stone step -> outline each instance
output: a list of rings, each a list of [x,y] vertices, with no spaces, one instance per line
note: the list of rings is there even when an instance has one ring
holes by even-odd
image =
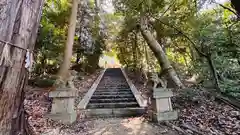
[[[115,85],[111,86],[102,85],[104,86],[98,85],[98,88],[109,88],[107,89],[112,88],[129,88],[129,86],[128,85],[122,86]]]
[[[96,89],[96,93],[97,91],[102,92],[127,92],[132,90],[130,89]]]
[[[96,91],[95,90],[94,95],[123,95],[132,94],[132,92],[130,91],[124,91],[126,92],[118,91],[113,92],[115,91]]]
[[[110,82],[115,83],[119,82],[121,84],[125,84],[128,82],[123,78],[117,78],[111,77],[107,77],[105,78],[101,78],[104,79],[99,82],[101,83],[105,83]],[[109,79],[110,78],[112,79]]]
[[[106,98],[110,99],[121,98],[134,98],[134,95],[132,94],[128,94],[126,95],[92,95],[92,98],[90,99],[102,99]]]
[[[95,91],[91,96],[91,97],[88,103],[84,108],[86,113],[85,113],[87,117],[120,117],[139,116],[145,113],[145,108],[141,108],[132,92],[131,88],[130,88],[128,83],[120,68],[113,68],[111,69],[106,69],[105,74],[104,74]]]
[[[129,83],[125,82],[120,82],[120,80],[116,80],[114,81],[110,81],[112,82],[106,81],[107,82],[104,81],[99,83],[100,87],[102,85],[109,86],[113,86],[117,85],[122,86],[129,86],[127,84]]]
[[[126,108],[130,107],[128,108],[133,107],[139,107],[138,103],[136,102],[123,102],[119,103],[89,103],[87,107],[87,109],[98,108]]]
[[[98,85],[98,88],[129,88],[129,86],[127,85],[123,86],[117,85],[108,86],[104,85]]]
[[[106,80],[102,79],[104,80],[100,82],[99,85],[100,85],[104,84],[109,86],[114,85],[126,85],[129,84],[125,81],[117,79],[119,80],[114,80],[110,79],[112,80],[104,79]]]
[[[127,102],[136,102],[136,99],[134,98],[117,98],[115,99],[92,99],[88,102],[91,103],[111,103],[112,101],[112,103]]]
[[[101,118],[118,117],[134,117],[143,115],[145,113],[145,109],[143,108],[115,108],[111,109],[109,108],[103,109],[104,108],[100,109],[88,109],[84,110],[85,114],[87,118]]]
[[[118,76],[122,75],[121,71],[119,72],[112,72],[106,71],[104,76],[112,76],[119,77],[116,75],[120,75]]]
[[[115,90],[119,90],[126,89],[130,90],[130,87],[97,87],[97,91],[98,89],[103,90],[111,90],[111,89]]]
[[[102,80],[102,82],[101,80],[99,84],[104,84],[104,83],[108,85],[115,84],[124,85],[128,83],[124,80],[122,79],[111,79],[113,78],[111,77],[108,78],[112,78],[110,79],[112,80],[107,79],[107,78]]]
[[[104,87],[117,87],[115,86],[122,87],[128,87],[128,85],[126,84],[121,85],[117,83],[118,84],[113,84],[109,85],[108,83],[108,85],[104,84],[100,84],[97,86],[101,87],[99,86]]]
[[[126,91],[131,91],[130,88],[97,88],[96,91],[118,91],[122,90],[123,91],[128,90]]]
[[[121,82],[118,80],[110,82],[109,81],[105,82],[100,82],[99,85],[112,86],[117,86],[115,85],[120,86],[128,86],[127,82]]]

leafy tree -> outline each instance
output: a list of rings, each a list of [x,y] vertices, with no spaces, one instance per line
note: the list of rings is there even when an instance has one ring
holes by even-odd
[[[56,73],[60,66],[61,60],[63,56],[64,44],[66,40],[66,37],[67,33],[66,33],[68,26],[68,17],[70,14],[70,4],[67,0],[63,0],[57,1],[47,0],[49,1],[45,1],[45,4],[43,8],[43,13],[39,30],[35,50],[37,53],[35,57],[35,61],[36,61],[34,69],[34,73],[37,75],[40,75],[48,73]]]

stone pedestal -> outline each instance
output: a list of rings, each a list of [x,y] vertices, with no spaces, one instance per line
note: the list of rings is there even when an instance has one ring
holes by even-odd
[[[52,97],[53,99],[52,106],[50,114],[47,115],[47,117],[65,124],[70,124],[76,121],[77,115],[76,111],[75,110],[74,103],[75,105],[75,97],[77,96],[77,92],[75,89],[69,88],[64,88],[60,89],[61,88],[57,89],[56,90],[49,93],[49,97]]]
[[[161,122],[159,121],[173,120],[177,119],[177,112],[175,111],[173,111],[172,106],[171,99],[170,99],[173,95],[172,91],[168,89],[162,88],[157,88],[153,90],[153,99],[152,103],[153,107],[153,120],[156,121]]]

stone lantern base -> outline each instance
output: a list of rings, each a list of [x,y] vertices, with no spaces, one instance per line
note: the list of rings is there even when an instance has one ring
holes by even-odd
[[[152,101],[153,109],[153,120],[156,121],[161,122],[159,121],[174,120],[178,118],[177,111],[173,111],[172,106],[171,99],[169,99],[173,96],[173,92],[171,90],[163,88],[157,88],[153,90],[153,103]]]
[[[76,89],[68,88],[59,88],[49,93],[49,97],[52,97],[53,99],[51,111],[47,116],[48,117],[56,121],[58,121],[65,124],[70,124],[76,121],[77,115],[77,114],[74,107],[75,101],[75,97],[77,96],[77,92]]]

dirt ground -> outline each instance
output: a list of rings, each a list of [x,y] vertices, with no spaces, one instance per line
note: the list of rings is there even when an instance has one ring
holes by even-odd
[[[185,131],[184,135],[195,135],[199,133],[203,135],[236,135],[240,134],[240,112],[237,110],[221,102],[216,101],[212,99],[208,92],[206,92],[199,90],[181,91],[175,92],[176,96],[172,98],[174,109],[179,110],[179,116],[178,120],[169,122],[176,127],[172,128],[173,126],[153,123],[148,121],[148,113],[141,117],[129,118],[107,118],[87,119],[83,117],[79,117],[78,121],[71,125],[63,125],[44,117],[46,113],[48,113],[51,103],[48,97],[48,91],[42,89],[34,90],[29,87],[26,93],[25,106],[26,111],[29,117],[28,120],[31,127],[35,134],[36,135],[176,135],[180,134],[175,128]],[[79,96],[76,103],[82,98],[91,86],[98,76],[99,72],[95,74],[84,76],[84,80],[76,81],[75,84],[79,91]],[[146,99],[148,88],[143,87],[143,84],[130,77],[137,88]]]
[[[133,118],[112,118],[102,119],[104,118],[98,119],[86,119],[78,122],[74,124],[69,127],[65,127],[61,128],[62,129],[58,128],[54,130],[46,131],[48,132],[43,135],[57,135],[55,134],[62,135],[178,135],[178,133],[167,127],[158,125],[145,121],[143,117],[137,117]]]
[[[169,127],[157,125],[153,123],[147,121],[144,117],[126,118],[102,118],[88,119],[80,116],[78,121],[71,125],[64,125],[53,121],[43,116],[49,111],[51,103],[48,97],[48,91],[38,88],[33,88],[29,87],[26,94],[25,107],[26,111],[30,117],[28,119],[33,131],[34,131],[35,135],[178,135],[173,129],[169,129]],[[99,71],[96,74],[84,76],[84,80],[79,81],[75,81],[75,85],[79,91],[79,96],[77,100],[76,98],[77,104],[85,94],[99,75]]]

